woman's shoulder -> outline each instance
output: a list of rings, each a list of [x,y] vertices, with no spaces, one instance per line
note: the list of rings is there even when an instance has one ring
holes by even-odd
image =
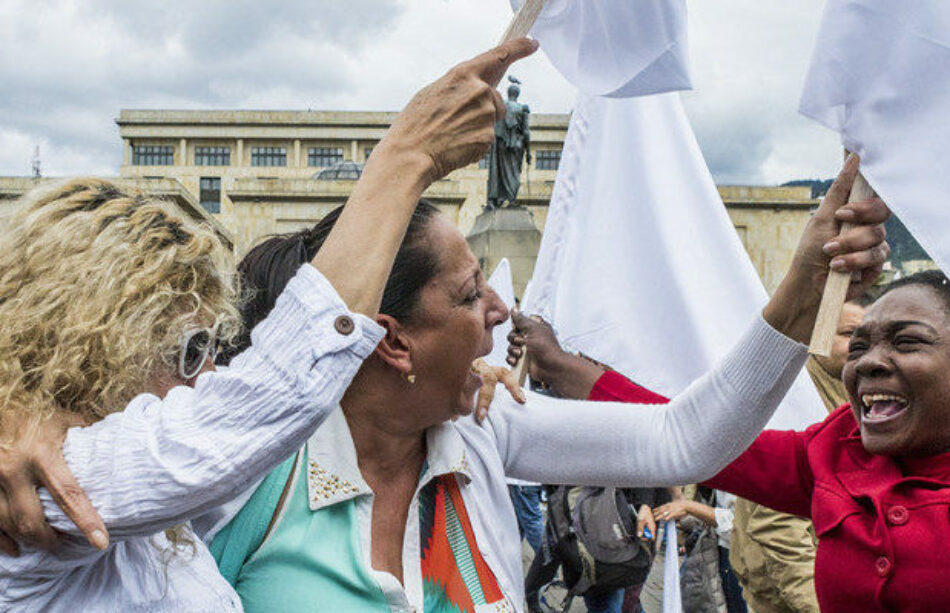
[[[443,433],[443,440],[455,440],[460,445],[465,458],[465,463],[470,466],[477,466],[490,473],[497,473],[498,477],[504,478],[504,465],[498,445],[498,438],[490,414],[488,418],[479,421],[472,415],[462,417],[455,421],[446,422],[437,428]]]

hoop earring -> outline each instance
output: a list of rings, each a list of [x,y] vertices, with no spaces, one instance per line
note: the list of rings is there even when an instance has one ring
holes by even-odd
[[[411,385],[415,383],[416,381],[416,375],[411,373],[401,373],[402,378],[408,383]]]

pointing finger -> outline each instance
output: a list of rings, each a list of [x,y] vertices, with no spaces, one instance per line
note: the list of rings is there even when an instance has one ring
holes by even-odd
[[[519,60],[529,56],[538,49],[538,42],[525,37],[506,42],[466,62],[463,66],[472,70],[480,78],[491,85],[496,86],[512,64]]]

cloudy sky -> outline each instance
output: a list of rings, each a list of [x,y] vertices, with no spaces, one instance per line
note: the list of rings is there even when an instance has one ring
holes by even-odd
[[[270,2],[238,0],[0,0],[0,175],[29,175],[33,147],[40,144],[44,175],[116,174],[122,152],[114,119],[121,108],[397,110],[416,89],[440,75],[449,66],[493,44],[511,16],[507,0],[282,0]],[[833,176],[841,156],[837,136],[797,115],[797,103],[824,0],[750,2],[746,0],[688,0],[694,90],[683,95],[708,164],[719,183],[776,184],[790,179]],[[570,111],[574,92],[541,54],[519,65],[514,72],[525,82],[523,98],[537,113]]]

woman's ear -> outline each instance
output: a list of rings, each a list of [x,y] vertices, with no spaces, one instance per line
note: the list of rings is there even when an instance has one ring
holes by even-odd
[[[386,333],[374,351],[376,356],[403,374],[408,374],[412,372],[413,367],[411,355],[411,341],[404,327],[395,318],[381,313],[376,319],[377,323],[385,329]]]

